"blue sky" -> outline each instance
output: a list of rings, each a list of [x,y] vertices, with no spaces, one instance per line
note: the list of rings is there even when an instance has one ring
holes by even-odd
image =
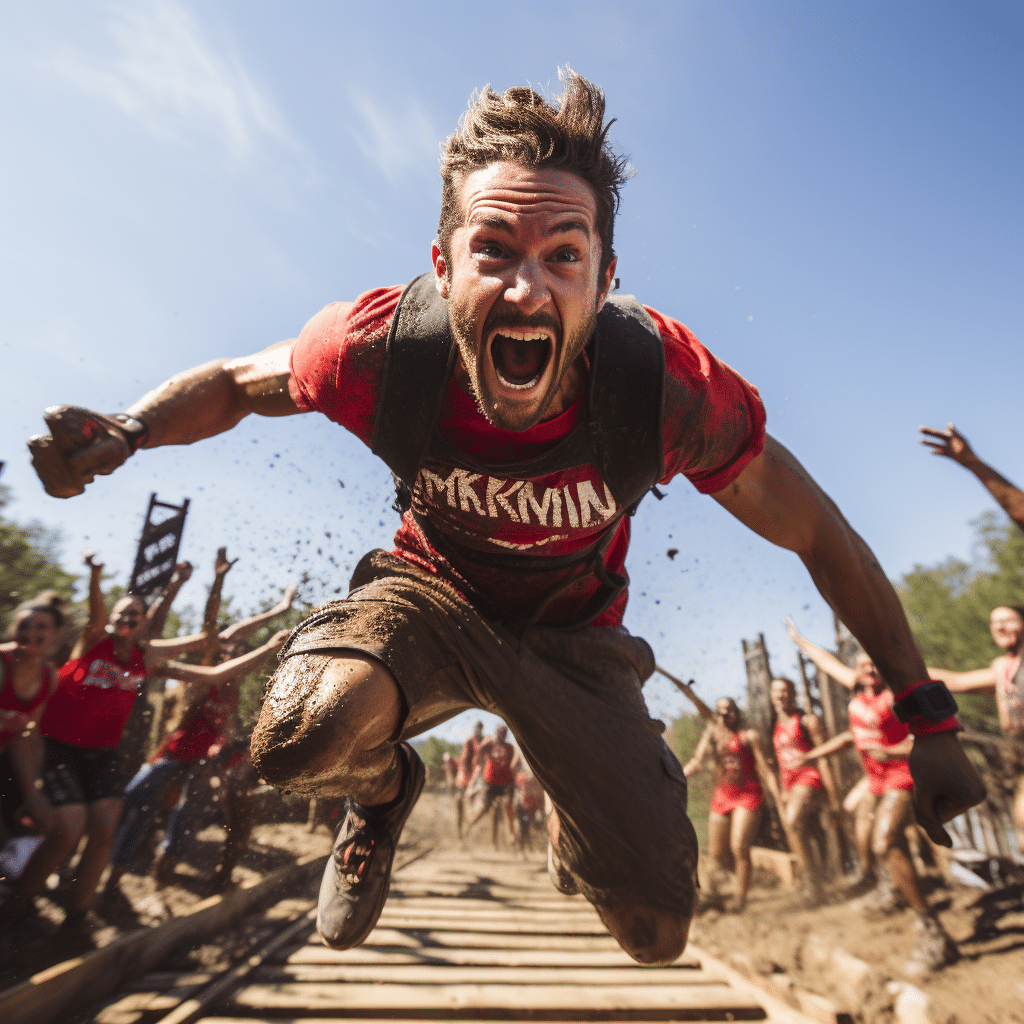
[[[70,402],[115,412],[176,371],[292,337],[325,304],[426,270],[438,211],[437,148],[479,85],[557,87],[557,67],[566,62],[605,88],[615,141],[634,166],[615,233],[622,290],[679,319],[762,390],[771,432],[796,453],[874,548],[890,575],[971,550],[969,520],[993,505],[972,477],[919,447],[915,427],[954,419],[985,458],[1024,483],[1021,449],[1022,5],[1013,3],[718,4],[485,5],[198,3],[165,2],[0,4],[0,295],[0,351],[5,389],[0,411],[0,458],[17,500],[9,512],[62,528],[69,562],[87,545],[126,577],[148,495],[193,501],[182,553],[202,567],[182,599],[200,606],[213,552],[222,543],[241,558],[226,588],[247,609],[305,571],[307,601],[331,597],[366,548],[388,544],[395,525],[387,474],[358,442],[316,416],[245,422],[233,432],[195,446],[144,453],[70,502],[47,498],[32,475],[23,445],[47,405]],[[742,692],[740,640],[764,631],[778,672],[793,665],[780,618],[792,612],[811,637],[829,640],[832,619],[795,556],[771,549],[680,479],[663,502],[646,501],[635,523],[629,627],[650,639],[662,664],[697,680],[704,696]],[[654,713],[670,718],[686,705],[665,683],[647,687]]]

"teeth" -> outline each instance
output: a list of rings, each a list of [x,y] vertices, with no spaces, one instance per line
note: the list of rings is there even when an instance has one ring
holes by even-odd
[[[549,340],[550,336],[547,332],[532,332],[524,330],[512,329],[501,329],[495,333],[512,339],[529,341],[536,340]]]

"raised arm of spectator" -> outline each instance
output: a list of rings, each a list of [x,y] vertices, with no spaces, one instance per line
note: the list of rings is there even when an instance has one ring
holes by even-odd
[[[845,665],[829,652],[810,641],[800,634],[792,618],[788,616],[785,620],[789,637],[817,667],[845,687],[852,690],[855,686],[856,676],[855,670]]]
[[[746,730],[746,736],[754,757],[756,769],[765,788],[767,788],[780,812],[785,806],[782,794],[775,775],[768,764],[764,754],[759,733],[755,729]]]
[[[840,803],[838,790],[831,769],[830,763],[826,758],[822,757],[817,760],[817,767],[830,803],[831,808],[838,810]],[[815,714],[809,713],[803,717],[803,722],[811,741],[815,746],[819,746],[826,741],[826,735],[820,719]]]
[[[273,619],[289,611],[297,592],[295,585],[288,585],[280,601],[268,611],[249,617],[231,625],[220,633],[220,639],[226,641],[243,641],[248,639],[263,626]]]
[[[954,671],[928,666],[929,678],[943,681],[951,692],[983,694],[995,692],[997,684],[997,673],[992,666],[981,669],[966,671]]]
[[[711,743],[714,730],[713,724],[709,723],[706,727],[691,758],[683,767],[684,774],[687,778],[697,773],[702,769],[705,758]]]
[[[707,723],[714,723],[716,719],[715,712],[698,696],[693,688],[693,679],[688,685],[656,664],[656,670],[668,679],[689,699],[696,709],[700,718]]]
[[[191,578],[193,567],[187,561],[177,564],[167,585],[161,594],[153,603],[147,611],[145,628],[141,638],[146,641],[162,637],[170,609],[182,586]]]
[[[812,749],[802,756],[801,762],[805,763],[834,754],[852,745],[854,741],[852,732],[846,731],[835,736]]]
[[[72,649],[71,658],[77,659],[105,638],[108,618],[101,582],[104,564],[96,562],[93,552],[87,551],[83,553],[83,562],[89,569],[88,610],[88,619],[81,635]]]
[[[239,680],[253,671],[268,657],[278,651],[284,644],[291,633],[287,629],[277,633],[264,645],[246,654],[216,666],[200,666],[170,661],[164,667],[164,673],[187,684],[201,683],[221,686]]]
[[[1024,530],[1024,493],[975,454],[966,438],[956,430],[953,423],[949,422],[946,429],[942,430],[921,426],[920,431],[924,436],[920,441],[931,450],[933,454],[951,459],[970,471],[981,482],[1018,527]]]
[[[226,547],[221,547],[216,553],[214,567],[214,578],[204,611],[202,629],[202,634],[206,638],[201,657],[201,664],[207,666],[213,665],[217,657],[218,638],[217,633],[217,621],[222,600],[222,591],[224,580],[228,572],[237,560],[228,560]]]

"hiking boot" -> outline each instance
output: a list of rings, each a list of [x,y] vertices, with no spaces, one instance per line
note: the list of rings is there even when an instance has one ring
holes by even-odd
[[[579,891],[578,885],[569,871],[562,865],[553,845],[549,839],[548,848],[548,873],[553,886],[561,893],[568,896],[578,895]]]
[[[936,916],[928,912],[919,914],[916,926],[918,937],[911,955],[904,969],[907,975],[918,976],[931,971],[935,971],[956,961],[960,958],[959,950]]]
[[[392,864],[403,827],[423,788],[426,774],[422,763],[410,744],[402,743],[398,755],[404,762],[403,779],[398,797],[391,803],[377,807],[364,807],[351,798],[346,799],[346,813],[324,873],[319,894],[317,928],[325,944],[339,950],[349,949],[363,942],[376,925],[389,892]],[[357,882],[349,884],[344,876],[357,874],[362,867],[362,872]],[[370,852],[364,856],[355,852],[355,846],[370,846]]]

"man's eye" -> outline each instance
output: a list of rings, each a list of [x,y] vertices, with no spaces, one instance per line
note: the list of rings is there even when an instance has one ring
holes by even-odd
[[[486,244],[477,248],[476,253],[478,256],[482,256],[486,258],[499,259],[504,258],[505,254],[503,250],[496,245]]]
[[[555,256],[555,262],[567,263],[578,262],[579,258],[578,254],[574,251],[570,250],[560,250]]]

